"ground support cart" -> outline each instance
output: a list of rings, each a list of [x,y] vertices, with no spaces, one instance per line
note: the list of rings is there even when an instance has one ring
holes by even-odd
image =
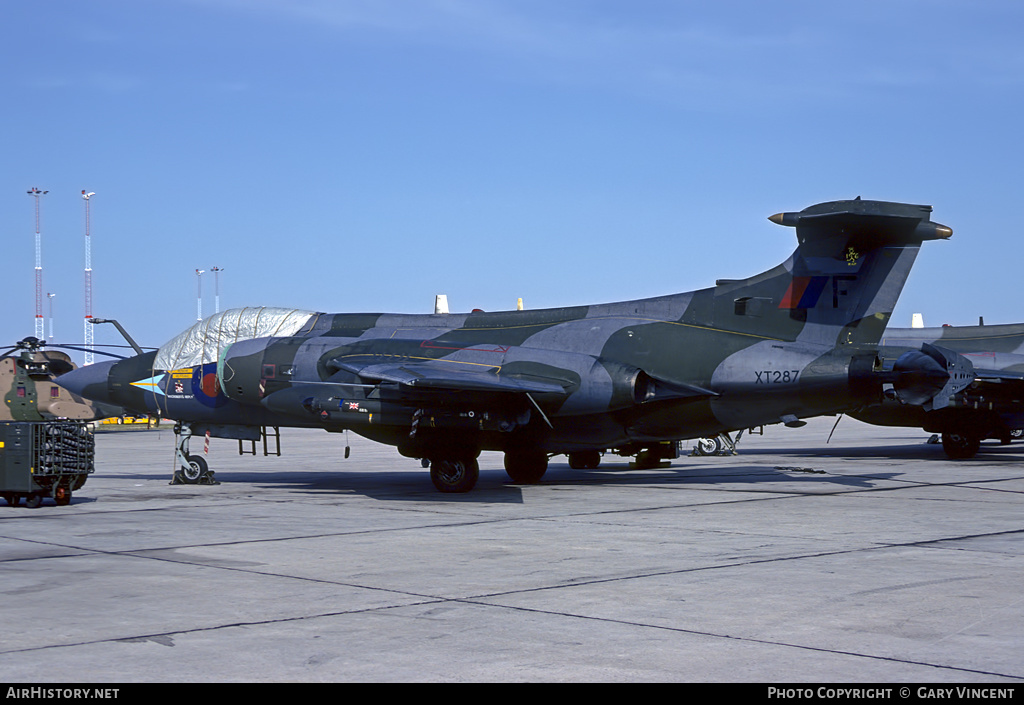
[[[46,496],[52,498],[58,506],[69,504],[73,492],[79,489],[94,470],[95,460],[95,444],[93,434],[85,421],[42,421],[38,422],[0,422],[0,494],[10,506],[17,506],[24,498],[28,507],[38,507]]]

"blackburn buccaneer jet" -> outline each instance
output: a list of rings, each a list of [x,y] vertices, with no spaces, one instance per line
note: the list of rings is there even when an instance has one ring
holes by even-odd
[[[1024,324],[1013,324],[900,329],[889,327],[882,338],[879,356],[884,368],[894,365],[894,359],[908,347],[918,347],[924,350],[937,346],[961,355],[972,363],[974,378],[971,384],[954,394],[945,405],[938,408],[903,403],[891,392],[868,406],[851,411],[850,416],[875,425],[915,427],[941,435],[944,450],[950,458],[971,458],[978,452],[981,440],[992,438],[1007,444],[1024,429]]]
[[[482,450],[502,451],[507,474],[517,483],[539,482],[552,455],[566,454],[575,467],[596,467],[605,451],[636,456],[646,462],[673,454],[679,441],[773,423],[801,425],[803,418],[842,412],[881,399],[884,387],[909,404],[937,407],[971,380],[970,362],[940,348],[908,351],[891,370],[883,368],[876,348],[923,241],[949,238],[950,228],[930,221],[931,207],[856,199],[825,203],[770,217],[774,223],[795,228],[798,248],[786,262],[748,279],[719,281],[713,288],[626,302],[541,310],[428,315],[323,313],[271,308],[232,309],[202,320],[158,349],[123,361],[95,364],[60,377],[62,386],[87,397],[180,422],[177,453],[182,478],[201,482],[208,471],[203,457],[187,453],[192,434],[259,440],[269,427],[296,426],[350,431],[395,447],[402,455],[429,461],[432,482],[442,492],[468,492],[478,480],[478,456]]]

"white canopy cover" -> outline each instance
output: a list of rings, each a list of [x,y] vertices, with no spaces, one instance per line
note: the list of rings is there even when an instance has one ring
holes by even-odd
[[[220,353],[225,347],[237,341],[255,338],[291,336],[302,330],[317,313],[303,310],[271,307],[246,307],[227,310],[202,319],[159,348],[154,363],[154,369],[161,370],[181,369],[218,361]]]

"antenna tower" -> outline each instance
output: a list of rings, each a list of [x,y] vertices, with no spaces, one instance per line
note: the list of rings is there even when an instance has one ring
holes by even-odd
[[[35,337],[40,340],[45,340],[45,331],[42,299],[43,295],[42,280],[41,247],[40,218],[40,197],[49,192],[34,187],[26,192],[34,197],[35,205],[35,328]]]
[[[84,365],[93,364],[94,359],[93,348],[93,327],[90,322],[93,317],[92,308],[92,296],[91,238],[90,229],[90,207],[91,197],[96,194],[82,190],[82,197],[85,202],[85,259],[84,282],[84,338],[86,351],[84,357]]]

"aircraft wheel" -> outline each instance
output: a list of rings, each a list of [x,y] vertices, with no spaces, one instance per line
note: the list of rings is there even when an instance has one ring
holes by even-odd
[[[721,449],[721,440],[717,438],[701,438],[697,439],[696,450],[698,455],[708,456],[717,455]]]
[[[64,506],[69,504],[71,500],[72,492],[69,487],[55,483],[51,491],[51,495],[58,506]]]
[[[43,498],[41,493],[35,493],[30,495],[26,499],[26,507],[34,509],[40,506]]]
[[[542,451],[536,450],[532,451],[505,452],[504,457],[504,466],[508,475],[515,484],[534,484],[540,481],[546,472],[548,463],[548,456]]]
[[[568,458],[570,468],[575,469],[594,469],[599,466],[601,459],[600,451],[594,450],[588,450],[569,453]]]
[[[641,451],[636,455],[634,463],[637,469],[651,469],[659,467],[661,460],[660,456],[656,455],[651,449],[646,449]]]
[[[430,461],[430,473],[431,479],[436,489],[444,493],[465,493],[473,489],[479,477],[479,469],[478,462],[473,458],[441,458]]]
[[[188,466],[180,468],[180,474],[185,484],[199,484],[201,480],[208,472],[208,465],[206,461],[202,456],[194,455],[187,456]]]
[[[975,436],[963,433],[949,432],[942,433],[942,441],[943,449],[950,459],[965,459],[974,457],[977,453],[980,447],[980,439]]]

